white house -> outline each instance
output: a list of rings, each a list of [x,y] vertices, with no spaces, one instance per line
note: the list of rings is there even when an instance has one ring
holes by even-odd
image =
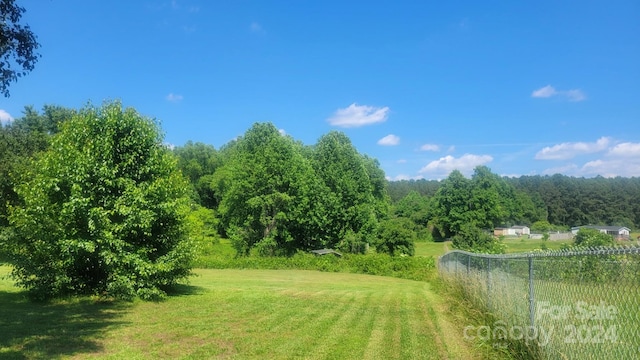
[[[630,233],[630,229],[626,227],[622,226],[595,226],[590,225],[586,226],[582,226],[576,227],[571,228],[571,232],[576,235],[580,228],[586,228],[595,229],[605,234],[611,235],[617,239],[629,239]]]
[[[516,236],[529,235],[530,233],[530,228],[526,226],[522,226],[516,225],[518,226],[512,226],[508,228],[495,228],[494,231],[494,235],[497,236]]]

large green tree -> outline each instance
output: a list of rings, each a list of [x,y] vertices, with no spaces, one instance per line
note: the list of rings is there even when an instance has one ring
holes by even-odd
[[[9,85],[32,70],[40,56],[36,51],[39,46],[36,37],[28,25],[19,24],[25,9],[17,5],[15,0],[0,0],[0,91],[5,97],[9,97]]]
[[[431,224],[441,237],[447,238],[455,234],[459,233],[464,226],[470,224],[476,226],[476,222],[472,208],[471,198],[472,190],[472,185],[470,180],[466,178],[460,171],[454,169],[443,182],[434,197],[434,217]]]
[[[325,244],[321,231],[324,225],[322,185],[315,176],[310,163],[303,155],[301,146],[285,135],[280,134],[276,127],[269,123],[256,123],[228,150],[226,162],[214,175],[214,191],[221,196],[218,210],[222,229],[232,240],[235,247],[239,254],[244,255],[249,254],[254,248],[263,255],[291,254],[298,249],[315,249]]]
[[[537,211],[531,198],[523,192],[517,190],[503,178],[491,172],[487,166],[479,166],[474,169],[471,179],[466,179],[459,171],[455,170],[443,181],[434,198],[434,204],[432,225],[439,230],[441,236],[448,237],[459,233],[469,226],[481,229],[490,230],[497,226],[520,224],[529,224],[544,217],[544,211]]]
[[[63,123],[61,132],[55,136],[49,148],[31,169],[27,182],[16,188],[22,204],[13,208],[9,218],[15,234],[4,244],[13,265],[12,275],[19,285],[26,288],[38,299],[68,294],[92,294],[130,298],[134,297],[151,298],[163,296],[166,288],[189,275],[192,255],[185,225],[188,202],[185,192],[186,182],[177,169],[175,158],[163,144],[159,129],[153,120],[143,117],[131,108],[123,109],[121,103],[113,102],[98,108],[87,106],[71,119]]]
[[[313,157],[313,167],[317,175],[330,191],[323,200],[326,205],[326,213],[327,225],[322,229],[323,237],[329,240],[329,246],[338,246],[347,251],[359,251],[364,249],[363,245],[375,232],[379,218],[386,215],[388,202],[384,174],[379,168],[377,162],[358,153],[348,137],[340,132],[333,131],[320,138],[314,148]]]

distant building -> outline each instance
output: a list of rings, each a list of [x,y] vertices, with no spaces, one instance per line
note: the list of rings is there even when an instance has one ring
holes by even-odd
[[[516,225],[518,226],[512,226],[508,228],[495,228],[494,231],[494,236],[516,236],[529,235],[530,233],[530,228],[526,226],[522,226]]]
[[[571,228],[571,231],[574,235],[582,228],[596,229],[602,233],[610,235],[619,240],[621,239],[628,240],[630,236],[630,229],[626,227],[622,226],[600,226],[588,225],[586,226],[580,226]]]
[[[332,254],[336,256],[341,258],[342,254],[332,249],[328,249],[324,248],[326,249],[312,250],[310,252],[318,256]]]

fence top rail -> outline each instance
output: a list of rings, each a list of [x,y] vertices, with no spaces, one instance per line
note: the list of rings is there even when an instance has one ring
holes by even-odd
[[[454,254],[464,254],[472,257],[494,259],[514,259],[521,258],[544,257],[562,257],[573,256],[596,255],[640,255],[640,245],[622,245],[624,246],[601,247],[574,247],[566,249],[556,250],[544,250],[521,253],[497,254],[492,254],[476,253],[460,250],[453,250],[446,253],[439,258],[441,259],[451,256]]]

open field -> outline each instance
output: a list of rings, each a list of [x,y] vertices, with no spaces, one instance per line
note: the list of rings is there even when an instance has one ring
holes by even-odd
[[[527,252],[542,248],[544,244],[550,250],[557,250],[561,248],[563,244],[571,244],[573,240],[553,241],[533,240],[526,238],[505,238],[504,242],[506,246],[506,252],[510,253]],[[454,249],[451,244],[451,241],[439,242],[427,242],[421,241],[415,243],[415,256],[432,256],[436,258],[445,254],[446,252]]]
[[[91,299],[69,300],[43,304],[30,302],[5,278],[0,281],[0,358],[81,358],[138,359],[173,358],[227,358],[396,359],[458,359],[473,358],[471,345],[462,341],[462,329],[448,320],[445,301],[431,290],[430,283],[366,275],[293,270],[198,270],[190,285],[181,286],[177,294],[162,302],[98,302]],[[8,273],[9,267],[0,267],[0,276]]]
[[[451,241],[438,242],[426,241],[419,241],[415,243],[415,256],[432,256],[436,258],[444,254],[448,251],[452,249]]]
[[[571,244],[573,240],[546,241],[539,239],[518,238],[514,237],[515,238],[505,238],[504,242],[506,245],[506,253],[514,253],[527,252],[532,251],[538,249],[542,249],[544,245],[549,250],[559,250],[565,244]]]

